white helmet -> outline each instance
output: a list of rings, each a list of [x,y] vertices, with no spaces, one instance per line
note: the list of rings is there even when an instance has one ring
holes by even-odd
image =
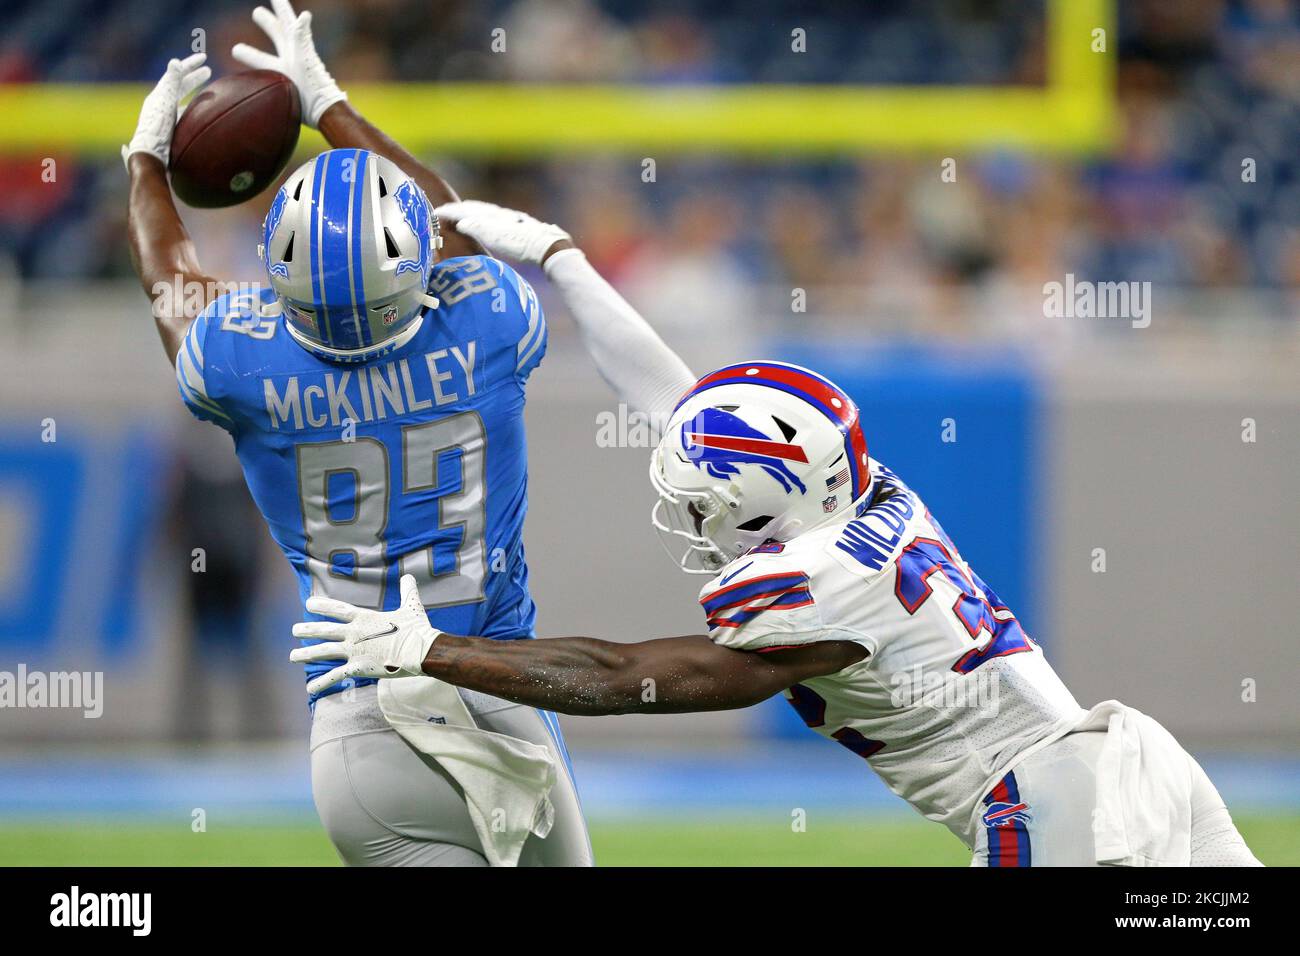
[[[430,275],[441,241],[438,221],[418,184],[389,160],[365,149],[332,149],[301,165],[279,190],[264,221],[262,245],[258,249],[294,340],[311,352],[334,362],[367,361],[409,341],[418,329],[425,308],[439,304],[428,292]]]
[[[706,375],[680,400],[651,459],[650,478],[659,495],[651,517],[664,545],[687,573],[712,574],[739,555],[770,540],[785,541],[837,518],[866,501],[871,485],[868,451],[855,403],[830,381],[804,368],[790,364],[760,361],[728,366]],[[686,545],[679,555],[671,546],[675,540]]]

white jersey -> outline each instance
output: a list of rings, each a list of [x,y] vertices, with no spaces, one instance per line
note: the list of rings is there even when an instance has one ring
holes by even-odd
[[[945,824],[971,847],[975,836],[974,809],[1015,761],[1070,730],[1085,713],[1010,612],[973,572],[919,498],[889,470],[872,461],[877,490],[858,517],[813,530],[787,543],[768,542],[731,562],[700,593],[714,643],[757,653],[829,640],[856,641],[870,652],[866,659],[839,672],[795,685],[784,694],[809,726],[865,758],[891,789],[928,818]]]

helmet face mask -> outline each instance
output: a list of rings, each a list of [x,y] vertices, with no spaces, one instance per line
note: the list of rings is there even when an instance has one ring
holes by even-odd
[[[714,536],[721,531],[720,526],[729,507],[727,499],[719,489],[690,490],[671,486],[664,476],[660,458],[661,450],[657,448],[651,463],[650,478],[660,497],[652,508],[651,521],[665,550],[685,573],[712,575],[737,555],[726,552],[717,544]],[[679,556],[674,547],[682,549]]]
[[[702,378],[677,407],[650,462],[650,479],[659,496],[650,518],[663,543],[682,571],[711,575],[738,556],[769,541],[784,541],[852,514],[869,492],[871,482],[868,453],[853,400],[830,382],[798,366],[769,362],[724,367]]]
[[[347,362],[366,361],[389,352],[412,337],[427,307],[437,308],[437,300],[427,290],[441,240],[438,221],[418,184],[386,158],[362,149],[334,149],[321,154],[294,171],[277,194],[264,221],[260,252],[292,337],[304,348],[329,361]]]

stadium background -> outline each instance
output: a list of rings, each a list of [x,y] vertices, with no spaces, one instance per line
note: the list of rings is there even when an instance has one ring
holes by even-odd
[[[1205,762],[1262,860],[1300,863],[1300,701],[1294,631],[1300,439],[1300,8],[1282,0],[1154,2],[971,0],[803,4],[758,1],[317,2],[311,3],[321,53],[356,105],[439,167],[463,195],[515,205],[567,226],[595,263],[699,370],[751,354],[800,361],[836,377],[861,403],[872,450],[925,495],[974,566],[1020,614],[1084,705],[1115,696],[1158,717]],[[61,710],[0,709],[0,862],[331,862],[309,801],[302,678],[284,659],[297,609],[290,574],[245,500],[226,438],[183,413],[131,271],[124,235],[125,181],[118,156],[148,85],[200,29],[218,76],[234,41],[260,42],[243,1],[9,0],[0,21],[0,671],[103,670],[106,704],[98,720]],[[964,863],[961,846],[888,795],[859,759],[805,730],[779,701],[724,715],[564,720],[600,863]],[[575,340],[562,307],[534,276],[549,311],[552,346],[530,392],[531,511],[527,532],[541,632],[636,639],[700,630],[696,582],[675,573],[650,533],[644,447],[603,447],[600,416],[618,412]],[[212,274],[257,279],[255,236],[269,194],[232,211],[183,211]],[[1151,281],[1153,321],[1044,317],[1044,282]],[[208,572],[191,574],[192,548],[206,548]]]

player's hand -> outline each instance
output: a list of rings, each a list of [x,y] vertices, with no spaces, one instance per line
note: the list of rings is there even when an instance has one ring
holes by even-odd
[[[135,133],[128,144],[123,146],[121,152],[124,163],[134,152],[145,152],[156,157],[166,166],[169,161],[170,144],[179,113],[179,103],[205,83],[211,77],[211,69],[204,65],[206,54],[196,53],[182,60],[171,59],[166,71],[155,87],[144,99]]]
[[[430,625],[413,576],[404,574],[400,581],[401,602],[395,611],[383,612],[360,608],[327,597],[310,597],[305,604],[309,612],[336,619],[339,623],[327,621],[297,623],[293,628],[294,637],[322,639],[328,642],[296,649],[290,653],[290,661],[302,663],[343,659],[345,663],[307,683],[308,693],[316,694],[346,678],[388,678],[420,675],[425,657],[440,632]]]
[[[254,21],[269,37],[275,50],[274,55],[242,43],[232,47],[232,57],[252,69],[266,69],[278,71],[291,79],[300,94],[303,121],[311,128],[317,128],[321,115],[333,104],[347,99],[325,67],[315,48],[311,27],[312,14],[306,11],[296,15],[288,0],[270,0],[273,11],[261,6],[254,9],[252,16]]]
[[[477,241],[495,257],[531,264],[540,264],[552,246],[558,242],[571,242],[571,236],[557,225],[544,223],[523,212],[476,200],[465,200],[441,205],[434,210],[439,217],[454,220],[457,231]]]

